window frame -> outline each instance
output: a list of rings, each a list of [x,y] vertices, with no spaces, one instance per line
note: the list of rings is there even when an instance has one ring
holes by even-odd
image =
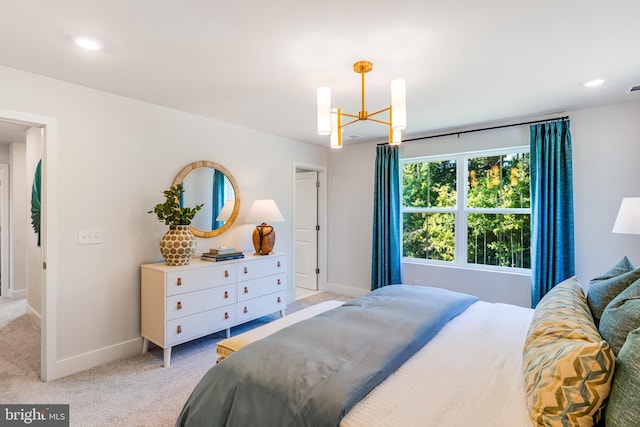
[[[531,268],[497,266],[484,264],[469,263],[467,258],[468,244],[468,215],[473,214],[531,214],[531,207],[527,208],[471,208],[467,206],[468,194],[468,187],[467,183],[469,159],[478,157],[501,156],[518,153],[530,153],[530,146],[524,145],[497,149],[483,150],[455,153],[442,155],[424,156],[400,159],[399,175],[400,189],[399,193],[400,201],[400,235],[403,236],[404,226],[404,213],[453,213],[455,217],[455,227],[454,232],[455,236],[454,261],[447,261],[409,257],[405,257],[403,252],[404,246],[401,242],[401,262],[407,262],[431,265],[436,265],[477,270],[485,270],[515,273],[531,273]],[[456,204],[452,207],[423,207],[419,208],[413,207],[405,207],[403,203],[403,196],[404,192],[403,181],[404,165],[418,163],[444,161],[442,160],[456,161]],[[460,233],[461,229],[465,233]]]

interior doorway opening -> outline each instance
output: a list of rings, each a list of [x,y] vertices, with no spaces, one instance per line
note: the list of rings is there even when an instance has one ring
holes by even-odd
[[[57,202],[56,196],[57,184],[56,176],[57,158],[57,122],[54,118],[10,110],[0,110],[0,122],[18,125],[26,129],[27,135],[25,148],[13,147],[12,158],[24,158],[26,166],[35,157],[42,160],[41,186],[40,199],[41,203],[40,220],[40,245],[32,251],[25,250],[24,254],[20,250],[20,256],[24,255],[25,261],[24,281],[35,286],[26,286],[23,292],[28,297],[30,317],[35,318],[40,326],[40,377],[44,382],[57,378],[56,365],[56,296],[57,284],[56,280],[57,260],[56,244],[57,230],[53,227],[48,227],[49,223],[56,224]],[[18,292],[18,285],[14,286],[18,272],[13,268],[15,265],[14,258],[16,254],[15,242],[10,237],[8,247],[14,246],[13,253],[9,249],[9,285],[11,294]],[[10,214],[10,224],[26,233],[27,227],[26,209],[25,214],[20,220],[25,224],[16,225],[13,218]],[[27,191],[26,181],[20,184],[18,179],[10,179],[11,185]],[[30,182],[34,170],[25,167],[25,173],[19,175]],[[15,199],[9,203],[15,212]],[[27,200],[31,205],[31,195],[30,191]],[[17,189],[11,191],[15,196]],[[4,280],[8,276],[3,272]],[[22,242],[27,240],[21,237]]]
[[[295,281],[294,290],[296,299],[312,295],[326,288],[326,244],[326,172],[324,167],[308,165],[296,165],[294,172],[294,216],[293,220],[294,242],[293,260],[295,271],[294,277]]]

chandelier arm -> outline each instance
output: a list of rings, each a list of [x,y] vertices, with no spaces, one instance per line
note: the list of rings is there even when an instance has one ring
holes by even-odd
[[[391,106],[385,108],[372,113],[369,113],[369,116],[373,116],[384,112],[389,111],[391,110]]]
[[[382,124],[389,126],[391,126],[391,122],[380,120],[375,119],[371,118],[368,118],[369,121],[371,121]]]
[[[341,125],[340,128],[343,128],[349,125],[357,122],[361,120],[359,119],[355,119],[357,120],[353,120],[347,123]]]
[[[343,112],[341,112],[342,116],[345,116],[354,118],[358,119],[360,117],[357,115],[351,114]]]

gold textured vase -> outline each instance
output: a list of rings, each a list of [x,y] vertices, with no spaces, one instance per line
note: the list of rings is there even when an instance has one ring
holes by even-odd
[[[163,236],[160,245],[161,253],[167,265],[174,266],[180,266],[189,264],[196,250],[197,242],[195,237],[192,233],[189,225],[176,225],[170,227],[169,231]]]

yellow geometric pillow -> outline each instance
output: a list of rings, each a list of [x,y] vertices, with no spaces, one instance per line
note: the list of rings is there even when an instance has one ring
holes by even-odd
[[[539,426],[592,426],[602,418],[611,386],[615,365],[615,357],[607,342],[601,338],[594,323],[580,284],[574,277],[553,288],[537,306],[523,352],[523,368],[529,409],[532,421]]]
[[[546,335],[570,339],[584,339],[599,342],[602,338],[595,324],[582,287],[577,277],[571,277],[557,285],[548,292],[538,304],[535,310],[525,346],[538,337]]]

